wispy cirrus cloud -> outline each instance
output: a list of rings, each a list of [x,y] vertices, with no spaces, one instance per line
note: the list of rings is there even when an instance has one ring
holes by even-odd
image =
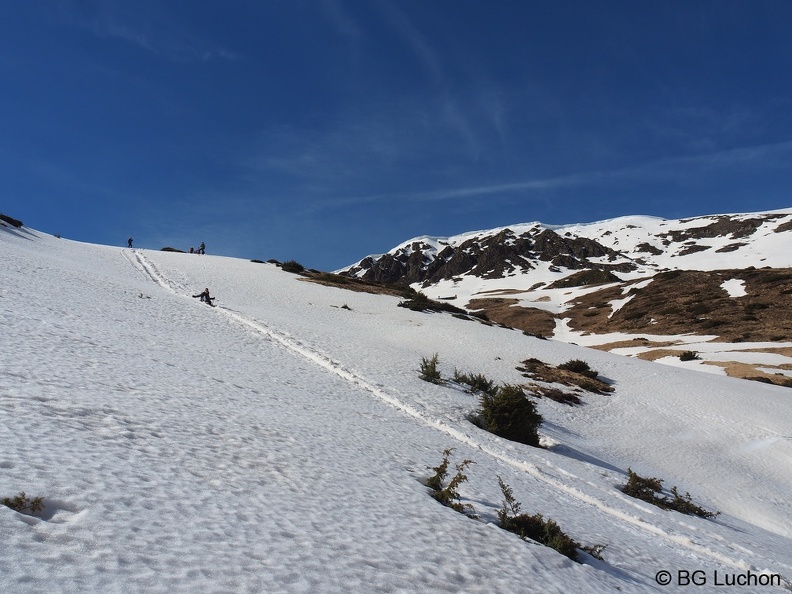
[[[385,203],[392,201],[433,202],[490,198],[494,196],[507,196],[521,193],[523,199],[545,200],[544,192],[569,188],[591,186],[605,182],[624,181],[650,181],[659,179],[685,181],[691,178],[691,171],[699,171],[703,169],[729,169],[736,166],[762,164],[768,167],[785,167],[792,153],[792,141],[786,141],[698,154],[654,160],[632,166],[608,170],[579,172],[562,175],[501,183],[475,185],[423,191],[410,191],[339,197],[315,203],[312,209],[321,210],[366,204]]]
[[[201,39],[185,30],[181,24],[165,9],[157,5],[145,6],[133,5],[135,10],[130,10],[129,5],[110,1],[98,3],[89,2],[69,3],[61,8],[61,12],[69,24],[89,31],[98,38],[119,40],[141,49],[177,62],[206,61],[217,59],[232,61],[240,58],[239,54],[228,49]]]

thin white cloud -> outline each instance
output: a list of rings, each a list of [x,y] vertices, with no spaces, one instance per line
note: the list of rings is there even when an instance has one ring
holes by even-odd
[[[378,5],[389,23],[399,34],[428,74],[433,83],[441,87],[445,86],[445,78],[438,53],[412,23],[406,14],[393,3],[386,0],[379,0]]]
[[[141,49],[177,62],[204,61],[218,59],[231,61],[239,59],[238,54],[226,48],[217,46],[202,40],[183,30],[180,24],[169,21],[167,14],[162,12],[145,15],[142,7],[131,13],[125,5],[112,2],[93,4],[90,11],[82,10],[71,10],[66,13],[67,20],[73,25],[89,31],[98,38],[122,40]]]
[[[341,0],[322,0],[321,7],[332,23],[337,33],[342,36],[356,42],[362,37],[361,29],[353,17],[345,10]]]
[[[690,179],[692,170],[706,168],[728,168],[740,164],[752,164],[760,163],[770,166],[782,166],[789,161],[789,155],[792,150],[792,141],[736,148],[729,150],[657,160],[634,166],[610,170],[582,172],[566,175],[496,184],[470,186],[427,191],[386,193],[344,197],[329,200],[313,205],[316,210],[371,203],[381,203],[392,201],[430,202],[479,198],[519,193],[525,193],[524,199],[544,200],[543,191],[597,184],[608,181],[669,178]]]

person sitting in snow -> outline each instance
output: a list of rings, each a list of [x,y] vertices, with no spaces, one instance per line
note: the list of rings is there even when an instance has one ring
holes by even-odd
[[[201,301],[213,306],[212,302],[214,298],[211,297],[208,288],[206,288],[203,292],[197,295],[194,295],[193,298],[200,298]]]

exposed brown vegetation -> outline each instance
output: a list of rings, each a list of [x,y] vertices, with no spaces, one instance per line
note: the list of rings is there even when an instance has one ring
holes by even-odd
[[[792,269],[748,269],[705,272],[697,271],[673,271],[657,274],[647,287],[630,289],[627,294],[634,297],[614,313],[609,302],[624,297],[621,287],[612,287],[586,294],[577,299],[574,306],[566,312],[572,328],[596,334],[611,332],[641,333],[667,335],[681,334],[714,335],[722,342],[769,341],[792,340]],[[743,279],[747,295],[733,298],[720,286],[728,279]]]
[[[596,377],[591,377],[591,374],[587,374],[551,366],[535,358],[531,358],[523,362],[522,367],[517,367],[526,377],[548,383],[559,383],[563,385],[580,387],[583,390],[595,393],[613,392],[615,388]]]
[[[416,292],[404,286],[396,286],[372,281],[368,281],[346,276],[331,273],[312,271],[309,270],[304,272],[304,276],[299,280],[303,280],[327,286],[345,289],[357,292],[362,292],[395,296],[404,298],[408,298]]]
[[[509,298],[481,298],[471,300],[466,306],[467,310],[481,311],[493,322],[522,330],[531,334],[543,336],[550,336],[554,333],[556,316],[550,312],[536,308],[526,308],[517,305],[518,300]]]

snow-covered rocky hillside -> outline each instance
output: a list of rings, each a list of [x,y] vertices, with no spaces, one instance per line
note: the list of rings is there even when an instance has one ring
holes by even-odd
[[[305,281],[273,265],[228,258],[116,248],[72,242],[24,228],[0,227],[0,498],[43,497],[44,511],[36,518],[0,505],[0,592],[595,592],[670,592],[704,581],[695,591],[725,591],[721,584],[750,582],[737,592],[792,592],[792,398],[787,388],[691,371],[530,336],[516,330],[400,308],[396,297],[350,292]],[[510,442],[480,429],[467,420],[479,399],[456,384],[435,385],[419,379],[420,360],[436,353],[446,379],[456,370],[483,374],[501,384],[528,381],[516,368],[531,357],[552,365],[583,359],[614,387],[613,393],[580,395],[584,403],[573,407],[540,398],[542,449]],[[502,498],[498,477],[511,487],[524,512],[550,518],[581,545],[607,545],[600,560],[580,552],[581,564],[496,526]],[[722,514],[711,520],[664,510],[622,494],[628,468],[690,493],[697,504]],[[450,447],[452,464],[471,459],[459,494],[479,517],[477,521],[438,503],[424,484]],[[213,309],[191,297],[207,286],[218,299]]]
[[[595,223],[558,226],[530,223],[444,238],[420,237],[405,242],[385,254],[367,257],[340,273],[362,279],[407,285],[467,310],[485,312],[493,320],[535,334],[633,356],[679,365],[679,353],[692,350],[700,355],[686,364],[700,370],[792,386],[792,230],[792,209],[767,212],[716,215],[677,220],[634,215]]]

